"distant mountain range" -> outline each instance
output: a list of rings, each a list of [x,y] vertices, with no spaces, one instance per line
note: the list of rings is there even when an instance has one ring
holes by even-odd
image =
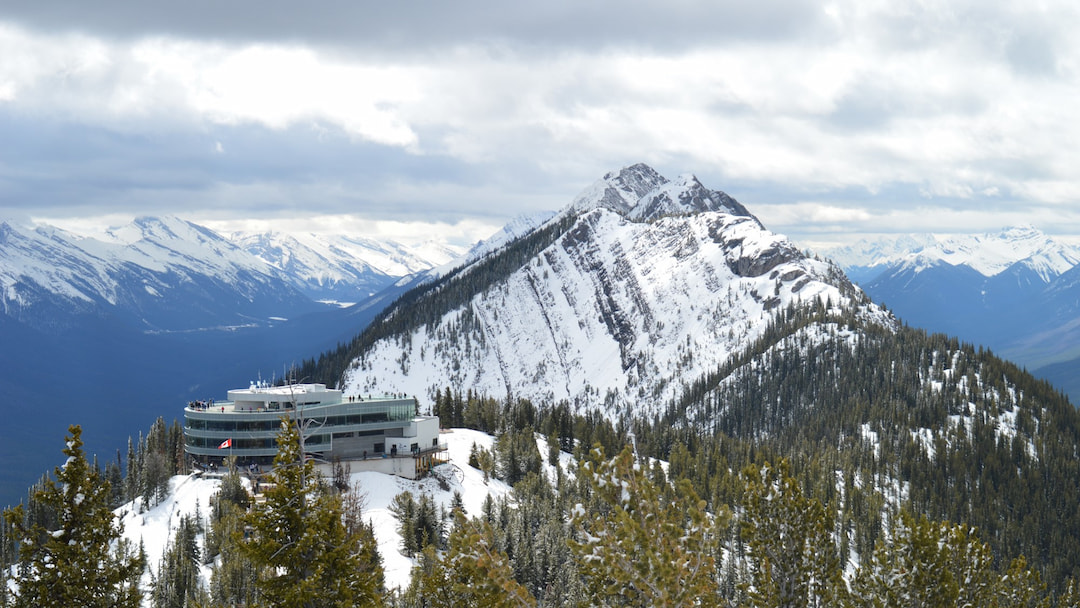
[[[431,242],[417,247],[350,237],[288,236],[279,233],[220,235],[209,229],[175,217],[143,217],[90,238],[49,226],[26,226],[0,221],[0,356],[0,381],[9,397],[0,403],[6,423],[0,428],[0,505],[18,500],[30,482],[50,467],[49,455],[33,448],[40,436],[61,436],[69,423],[82,423],[87,430],[88,447],[105,457],[160,415],[171,421],[188,399],[212,397],[258,376],[281,377],[286,367],[339,342],[343,337],[361,330],[374,314],[413,284],[412,274],[450,263],[467,252]]]
[[[290,234],[278,232],[233,233],[228,236],[232,242],[279,272],[290,285],[311,299],[322,302],[357,303],[390,286],[400,278],[437,267],[462,256],[464,252],[442,243],[430,241],[412,247],[394,242],[342,235]]]
[[[0,276],[2,312],[18,321],[43,330],[60,330],[86,315],[117,318],[146,331],[189,331],[208,328],[266,324],[323,309],[319,301],[354,303],[369,297],[407,275],[447,263],[465,252],[433,243],[412,247],[393,242],[338,236],[237,233],[226,237],[182,219],[141,217],[126,226],[109,230],[97,238],[83,237],[48,226],[26,228],[0,222]]]
[[[885,304],[910,325],[957,336],[966,341],[992,348],[996,353],[1036,371],[1080,400],[1080,385],[1076,373],[1080,368],[1080,247],[1055,239],[1028,225],[989,234],[964,236],[910,235],[876,241],[861,241],[853,245],[821,252],[837,262],[877,302]]]

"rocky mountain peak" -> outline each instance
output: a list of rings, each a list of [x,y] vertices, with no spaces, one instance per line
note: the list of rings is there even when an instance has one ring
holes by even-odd
[[[753,217],[745,207],[723,192],[706,188],[693,174],[679,175],[675,180],[669,180],[647,164],[639,163],[607,174],[584,190],[571,204],[569,210],[581,213],[600,208],[607,209],[635,221],[652,221],[669,215],[691,215],[708,212],[721,211],[740,216]]]
[[[609,172],[585,189],[570,205],[570,209],[577,212],[585,212],[598,208],[607,209],[623,215],[628,215],[642,197],[659,187],[667,184],[668,180],[649,166],[641,163],[615,171]]]

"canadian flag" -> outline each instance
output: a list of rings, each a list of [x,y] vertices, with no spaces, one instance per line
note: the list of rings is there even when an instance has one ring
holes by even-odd
[[[230,438],[222,442],[218,447],[218,449],[222,449],[231,448],[232,446],[232,439]]]

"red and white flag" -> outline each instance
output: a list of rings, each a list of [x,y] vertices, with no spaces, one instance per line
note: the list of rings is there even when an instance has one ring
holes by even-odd
[[[218,449],[222,449],[231,448],[232,446],[232,439],[230,438],[222,442],[218,447]]]

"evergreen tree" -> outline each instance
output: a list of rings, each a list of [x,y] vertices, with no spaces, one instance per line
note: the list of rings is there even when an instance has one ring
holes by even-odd
[[[874,552],[860,567],[852,583],[852,597],[854,606],[881,607],[891,606],[918,607],[985,606],[1019,607],[1048,605],[1038,576],[1027,569],[1024,558],[1015,559],[1006,572],[1000,575],[994,568],[994,559],[989,546],[981,542],[964,526],[933,522],[924,517],[916,517],[905,511],[900,513],[889,542],[881,541]]]
[[[55,512],[57,519],[56,527],[46,527],[38,523],[27,525],[22,505],[4,512],[5,518],[16,532],[19,543],[19,569],[12,606],[16,608],[51,606],[108,607],[139,607],[141,599],[137,583],[145,565],[120,538],[120,531],[108,504],[110,492],[109,484],[90,466],[83,453],[80,426],[71,426],[64,453],[68,458],[64,465],[55,469],[55,481],[49,478],[35,493],[35,499]]]
[[[719,601],[717,582],[714,577],[715,523],[705,511],[705,504],[684,479],[673,488],[655,485],[637,464],[630,449],[626,448],[612,461],[604,461],[601,450],[595,450],[581,472],[588,480],[595,508],[587,511],[582,506],[574,516],[574,525],[579,529],[582,540],[570,542],[585,581],[587,604],[597,606],[662,606],[717,605]]]
[[[10,566],[14,563],[16,554],[16,548],[15,541],[11,524],[4,517],[0,517],[0,607],[7,606],[8,596],[8,580],[10,573]]]
[[[175,458],[175,447],[170,447],[169,436],[163,417],[158,417],[152,425],[141,450],[140,486],[145,505],[152,506],[159,503],[169,494],[169,479],[176,473]]]
[[[776,468],[767,464],[760,469],[750,468],[746,471],[747,485],[744,506],[743,537],[749,549],[750,564],[749,600],[753,606],[786,608],[841,605],[843,601],[843,585],[837,549],[831,538],[832,518],[820,502],[804,495],[797,482],[791,475],[787,462],[782,460]]]
[[[374,549],[366,545],[370,539],[348,531],[344,524],[341,498],[322,483],[312,461],[303,457],[297,424],[284,417],[277,439],[278,453],[269,477],[272,485],[265,493],[266,501],[255,505],[242,519],[251,536],[239,545],[243,552],[261,569],[259,583],[262,600],[266,605],[294,608],[322,606],[341,607],[359,605],[370,606],[381,605],[381,565],[373,559]]]
[[[412,557],[421,552],[430,544],[440,550],[445,548],[445,524],[437,509],[434,501],[428,494],[421,494],[418,500],[414,498],[411,492],[405,491],[394,497],[389,509],[399,521],[398,531],[402,538],[402,551],[407,556]]]
[[[243,541],[244,524],[242,519],[243,511],[236,503],[226,500],[222,500],[220,491],[214,504],[210,534],[207,541],[207,551],[220,557],[211,577],[210,584],[211,597],[216,605],[229,606],[259,606],[261,598],[257,586],[260,569],[240,550],[240,545]]]
[[[490,525],[477,519],[468,520],[461,512],[455,512],[455,524],[448,540],[448,550],[445,559],[440,561],[432,546],[422,552],[419,566],[414,568],[412,581],[402,603],[409,608],[453,608],[461,606],[486,608],[535,607],[537,602],[530,592],[516,581],[507,555],[495,547],[494,536]]]
[[[124,479],[124,488],[125,502],[133,501],[138,494],[138,477],[137,450],[132,438],[129,435],[128,440],[126,463],[126,475]]]
[[[1070,578],[1062,587],[1062,592],[1057,596],[1055,604],[1058,608],[1080,608],[1080,586],[1075,579]]]
[[[406,491],[396,495],[389,506],[389,510],[398,521],[398,532],[402,539],[401,546],[402,553],[409,557],[414,557],[421,549],[415,535],[417,514],[417,504],[411,492]]]
[[[509,430],[501,435],[495,443],[495,457],[500,478],[510,485],[514,485],[529,472],[539,473],[542,462],[531,427],[526,424],[522,430]]]
[[[115,461],[111,461],[106,465],[105,474],[105,478],[109,483],[111,490],[109,501],[109,508],[114,509],[120,506],[125,502],[124,497],[124,482],[123,478],[120,452],[117,449]]]
[[[200,553],[197,542],[200,525],[194,516],[186,515],[181,518],[176,534],[167,549],[159,565],[159,571],[153,583],[152,600],[154,608],[193,608],[205,605],[209,599],[205,590],[201,587],[199,575]]]

